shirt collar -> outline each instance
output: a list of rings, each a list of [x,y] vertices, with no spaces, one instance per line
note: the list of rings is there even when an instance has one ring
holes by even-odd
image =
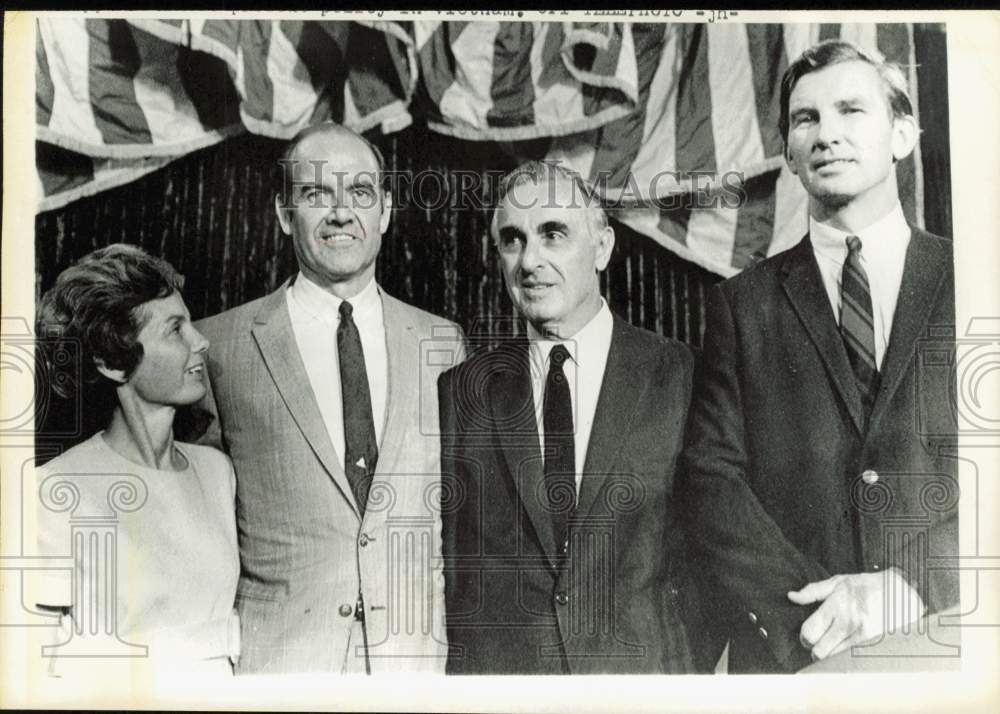
[[[846,258],[847,253],[846,238],[850,235],[858,235],[862,244],[862,254],[867,262],[878,264],[900,260],[905,254],[911,235],[911,231],[903,213],[901,205],[897,202],[894,208],[885,216],[861,230],[854,233],[848,233],[818,221],[809,216],[809,235],[813,248],[818,254],[842,264]]]
[[[544,374],[543,368],[547,368],[549,355],[554,345],[561,344],[567,349],[571,360],[579,367],[581,355],[586,360],[589,355],[594,354],[602,344],[609,344],[613,325],[613,317],[607,304],[602,296],[600,309],[576,334],[563,339],[553,339],[542,334],[529,322],[528,326],[529,352],[533,366],[539,369],[539,373]]]
[[[343,300],[335,295],[319,286],[300,272],[289,290],[302,307],[315,316],[339,317],[339,308]],[[356,319],[363,319],[364,316],[376,313],[381,306],[379,289],[373,277],[370,281],[359,293],[348,300],[354,308],[353,313]]]

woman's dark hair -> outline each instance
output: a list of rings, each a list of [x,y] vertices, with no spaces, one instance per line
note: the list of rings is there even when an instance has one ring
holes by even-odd
[[[97,359],[110,369],[119,369],[129,376],[142,360],[143,352],[137,336],[148,319],[141,307],[149,301],[169,296],[183,287],[183,277],[165,260],[150,255],[138,247],[125,244],[113,244],[90,253],[62,272],[40,301],[36,322],[42,356],[45,361],[48,387],[63,398],[76,398],[84,387],[106,381],[96,368]],[[79,355],[79,360],[67,360],[64,355]]]

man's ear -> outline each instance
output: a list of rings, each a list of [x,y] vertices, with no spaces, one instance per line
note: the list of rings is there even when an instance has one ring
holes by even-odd
[[[792,159],[791,152],[789,147],[786,142],[783,149],[783,154],[787,165],[789,169],[793,175],[797,175],[797,169],[793,160]]]
[[[920,133],[915,118],[909,115],[905,115],[893,118],[891,145],[893,159],[898,162],[906,158],[914,149]]]
[[[281,194],[276,194],[274,200],[275,210],[282,232],[287,235],[291,235],[291,222],[288,215],[289,209],[284,206],[283,198]]]
[[[111,368],[107,366],[103,359],[95,356],[94,360],[97,370],[105,377],[119,385],[125,384],[127,380],[124,370]]]
[[[615,235],[612,227],[608,224],[595,235],[597,241],[595,265],[597,272],[603,271],[607,266],[610,260],[615,242]]]
[[[389,191],[383,191],[382,213],[380,219],[380,234],[384,234],[387,230],[391,219],[391,215],[393,206],[392,197]]]

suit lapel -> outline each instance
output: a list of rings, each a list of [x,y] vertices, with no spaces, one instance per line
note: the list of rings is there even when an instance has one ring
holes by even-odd
[[[831,378],[838,394],[845,404],[858,433],[864,432],[864,416],[860,396],[826,291],[807,236],[786,254],[783,267],[786,276],[783,287],[792,306],[814,345],[818,354]]]
[[[615,463],[626,439],[623,435],[628,435],[641,398],[648,386],[649,375],[647,371],[640,368],[644,358],[634,346],[624,322],[615,316],[611,342],[589,442],[577,506],[577,513],[582,516],[590,512]]]
[[[925,331],[929,315],[936,301],[948,269],[946,252],[928,235],[917,229],[913,229],[905,260],[903,275],[891,330],[887,351],[882,363],[880,386],[872,412],[872,425],[886,408],[903,378],[912,365],[916,341]]]
[[[497,359],[493,364],[488,391],[495,432],[516,489],[551,566],[558,568],[552,516],[548,510],[544,487],[544,466],[538,434],[538,427],[531,384],[526,340],[521,339],[515,344],[499,348],[495,353],[511,359]]]
[[[252,333],[265,364],[283,401],[293,420],[301,431],[316,455],[355,512],[358,513],[357,505],[343,469],[342,460],[335,451],[325,427],[303,363],[297,347],[286,305],[286,283],[263,304],[252,328]]]
[[[383,320],[387,350],[388,369],[387,380],[386,414],[375,477],[376,481],[391,472],[400,455],[407,430],[400,420],[404,420],[414,411],[414,405],[407,403],[404,385],[417,378],[412,372],[418,366],[414,361],[419,354],[419,343],[414,338],[415,333],[413,324],[405,318],[405,313],[400,308],[398,301],[380,290],[383,309]]]

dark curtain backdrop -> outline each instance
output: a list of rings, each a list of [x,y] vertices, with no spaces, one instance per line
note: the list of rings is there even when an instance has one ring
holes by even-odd
[[[136,182],[40,215],[36,222],[36,256],[39,291],[47,289],[61,270],[89,251],[112,242],[132,242],[172,262],[186,277],[185,298],[194,318],[213,314],[269,293],[297,269],[291,241],[281,233],[275,216],[273,197],[281,178],[277,163],[285,143],[247,134],[192,154]],[[462,141],[439,135],[423,127],[413,126],[397,134],[370,137],[384,152],[388,169],[416,179],[398,184],[394,214],[378,261],[377,280],[389,293],[405,301],[457,321],[467,330],[487,338],[510,330],[512,310],[489,234],[490,211],[498,173],[515,167],[517,160],[496,144]],[[616,249],[602,286],[612,308],[637,325],[696,344],[701,336],[701,305],[705,288],[719,277],[678,258],[659,245],[616,222]],[[516,147],[522,157],[543,155],[527,145]],[[438,200],[445,186],[451,196]]]
[[[195,320],[267,294],[296,270],[291,242],[279,232],[272,201],[280,177],[276,163],[284,143],[248,134],[194,153],[138,181],[36,216],[36,295],[49,288],[60,271],[91,250],[113,242],[134,243],[171,261],[186,277],[185,298]],[[384,151],[388,170],[416,175],[429,170],[448,182],[452,195],[479,196],[479,207],[446,204],[430,211],[401,195],[379,259],[377,279],[388,292],[405,301],[458,322],[484,346],[517,328],[488,232],[491,183],[486,180],[478,191],[458,191],[458,183],[480,174],[513,168],[519,158],[544,156],[545,142],[521,142],[511,146],[455,140],[416,125],[396,134],[369,137]],[[720,278],[677,257],[653,241],[615,222],[617,238],[613,259],[601,282],[612,309],[634,324],[700,347],[703,330],[703,304],[706,289]],[[946,39],[939,25],[916,25],[915,49],[919,66],[919,111],[921,124],[926,227],[933,232],[951,236]],[[60,149],[38,144],[43,161],[60,161]],[[427,180],[425,198],[434,199],[433,181]]]

